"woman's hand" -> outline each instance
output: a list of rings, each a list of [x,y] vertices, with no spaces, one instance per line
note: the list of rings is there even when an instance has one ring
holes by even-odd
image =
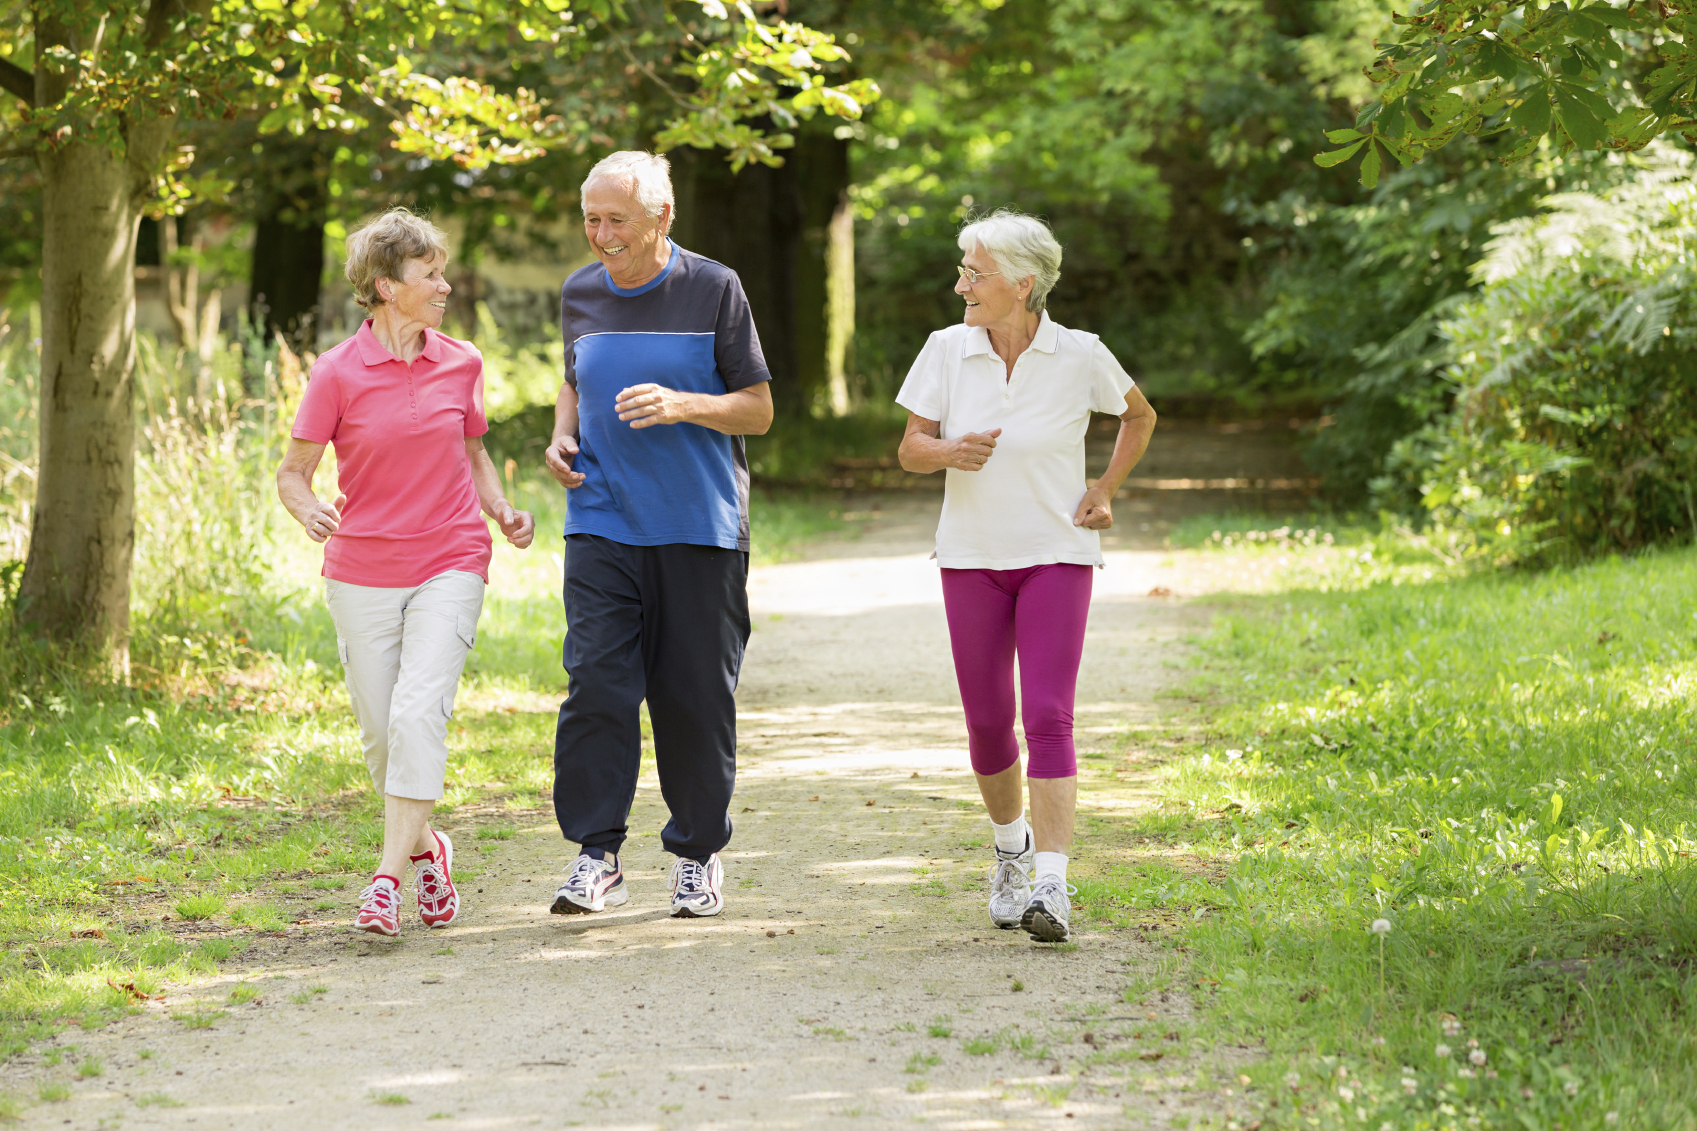
[[[1105,530],[1111,528],[1113,521],[1111,507],[1111,496],[1103,487],[1091,487],[1085,492],[1078,506],[1073,519],[1073,525],[1093,530]]]
[[[493,516],[511,545],[524,550],[531,544],[534,535],[535,521],[532,513],[516,510],[503,498],[494,503]]]
[[[943,453],[946,467],[966,471],[976,471],[982,468],[994,452],[997,439],[1003,431],[1000,427],[985,433],[969,433],[948,442]]]
[[[323,543],[338,530],[341,519],[341,509],[347,502],[345,494],[338,494],[334,504],[326,503],[315,499],[306,514],[297,516],[311,539],[316,542]]]

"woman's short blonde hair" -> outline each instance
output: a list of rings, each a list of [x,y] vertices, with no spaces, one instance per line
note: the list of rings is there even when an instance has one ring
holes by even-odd
[[[1002,208],[973,220],[960,230],[957,244],[963,252],[979,247],[991,257],[1008,282],[1013,285],[1028,277],[1033,278],[1033,285],[1025,303],[1029,312],[1041,312],[1045,308],[1047,296],[1060,278],[1062,248],[1044,221],[1009,208]]]
[[[368,309],[381,305],[386,301],[377,290],[376,283],[379,278],[388,278],[395,283],[403,281],[405,265],[409,259],[431,260],[447,258],[448,251],[446,235],[432,223],[403,207],[395,206],[347,237],[345,275],[353,289],[355,302]]]

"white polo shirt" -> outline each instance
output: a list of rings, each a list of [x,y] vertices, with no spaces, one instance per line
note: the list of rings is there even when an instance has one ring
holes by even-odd
[[[1059,326],[1044,311],[1032,345],[1016,360],[1011,379],[984,329],[961,324],[933,333],[905,379],[896,402],[920,417],[940,422],[940,437],[946,439],[1003,428],[992,456],[979,471],[946,470],[945,494],[934,556],[942,568],[1016,569],[1055,562],[1103,566],[1098,532],[1071,524],[1085,489],[1085,438],[1091,411],[1122,415],[1133,382],[1097,336]]]

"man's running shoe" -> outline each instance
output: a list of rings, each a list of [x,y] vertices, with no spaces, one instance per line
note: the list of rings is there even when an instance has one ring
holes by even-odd
[[[454,921],[459,909],[459,895],[452,882],[453,844],[447,834],[437,831],[432,832],[439,846],[436,853],[421,860],[415,858],[416,878],[415,888],[420,916],[426,927],[443,927]]]
[[[1012,856],[995,849],[995,863],[991,877],[991,893],[989,903],[989,916],[994,926],[1000,929],[1012,929],[1022,926],[1024,913],[1032,895],[1032,876],[1035,855],[1032,839],[1028,831],[1023,851]]]
[[[680,857],[673,866],[670,877],[672,895],[671,916],[676,917],[707,917],[717,915],[724,907],[721,893],[723,870],[719,857],[716,853],[711,855],[705,865],[689,858]]]
[[[628,901],[629,896],[623,880],[622,868],[616,857],[611,860],[598,860],[582,853],[575,860],[565,882],[558,889],[549,911],[554,915],[600,912],[608,906],[620,906]]]
[[[1037,941],[1057,943],[1068,939],[1071,902],[1070,897],[1077,889],[1055,878],[1037,880],[1029,901],[1024,909],[1020,925]]]
[[[392,937],[400,933],[398,912],[400,900],[398,891],[394,882],[386,876],[376,878],[360,895],[361,905],[356,918],[356,927],[361,930]]]

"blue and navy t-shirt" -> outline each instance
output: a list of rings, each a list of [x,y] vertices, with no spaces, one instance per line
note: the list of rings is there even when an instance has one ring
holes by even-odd
[[[634,384],[655,383],[681,392],[723,394],[770,380],[748,302],[735,271],[674,244],[669,261],[658,277],[635,289],[617,288],[600,262],[585,266],[568,277],[562,289],[561,318],[565,357],[564,379],[578,391],[580,453],[572,463],[587,479],[570,493],[565,534],[592,534],[630,545],[692,544],[749,550],[749,478],[744,439],[690,423],[632,429],[614,410],[616,394]]]

